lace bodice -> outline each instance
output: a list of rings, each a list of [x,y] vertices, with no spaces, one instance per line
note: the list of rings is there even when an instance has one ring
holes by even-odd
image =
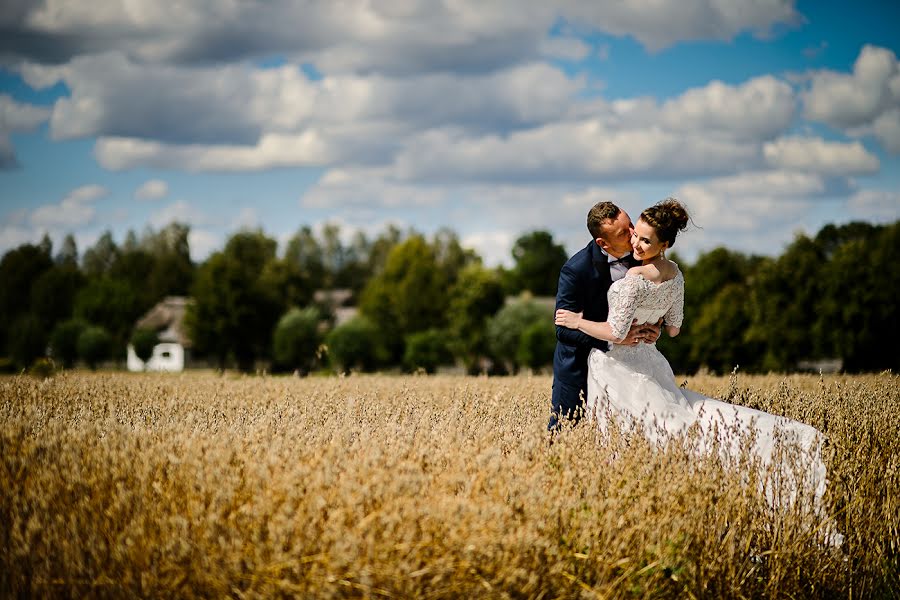
[[[659,284],[651,282],[640,275],[630,274],[612,284],[608,291],[609,311],[607,320],[616,337],[621,338],[627,334],[633,321],[639,323],[656,322],[662,317],[666,325],[681,327],[683,319],[684,291],[684,278],[676,264],[676,276]]]

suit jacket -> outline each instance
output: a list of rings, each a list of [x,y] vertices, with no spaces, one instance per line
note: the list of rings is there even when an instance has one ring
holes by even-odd
[[[584,318],[592,321],[605,322],[608,316],[608,304],[607,293],[612,282],[608,259],[597,244],[592,240],[587,246],[569,259],[561,269],[555,307],[577,312],[583,311]],[[582,386],[586,384],[588,354],[592,348],[608,351],[608,343],[589,336],[580,331],[556,326],[557,342],[554,357],[553,370],[555,379],[574,385]],[[639,262],[632,259],[631,265],[635,266]]]

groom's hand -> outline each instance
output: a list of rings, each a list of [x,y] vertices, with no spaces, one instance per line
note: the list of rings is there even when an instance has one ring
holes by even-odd
[[[647,323],[642,326],[642,341],[646,343],[655,343],[661,335],[663,319],[662,318],[656,323]]]
[[[638,325],[635,319],[633,320],[630,328],[625,338],[617,343],[621,345],[634,346],[643,341],[644,332],[643,332],[645,325]]]

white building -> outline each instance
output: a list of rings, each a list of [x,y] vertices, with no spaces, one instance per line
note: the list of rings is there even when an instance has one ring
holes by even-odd
[[[159,342],[154,348],[152,357],[145,363],[137,356],[131,343],[127,349],[127,367],[129,371],[165,371],[178,372],[183,370],[190,357],[191,342],[185,331],[184,318],[187,306],[192,301],[188,298],[171,296],[164,299],[137,321],[134,328],[143,328],[157,331]]]

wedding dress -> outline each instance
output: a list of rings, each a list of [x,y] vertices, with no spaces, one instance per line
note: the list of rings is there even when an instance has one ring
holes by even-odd
[[[615,345],[607,352],[593,349],[588,358],[589,370],[586,404],[587,415],[605,431],[611,418],[623,424],[636,426],[652,441],[663,444],[672,436],[683,433],[696,424],[700,431],[696,439],[701,453],[709,451],[715,443],[719,451],[736,458],[747,435],[754,433],[750,449],[764,468],[783,466],[781,477],[768,480],[766,494],[772,504],[792,503],[801,487],[809,491],[815,505],[820,506],[826,483],[826,469],[821,457],[823,435],[813,427],[794,420],[711,398],[677,385],[670,365],[654,344],[641,343],[635,346]],[[681,327],[683,319],[684,277],[677,268],[676,277],[658,284],[633,273],[613,283],[608,292],[609,315],[607,320],[617,338],[625,337],[634,319],[638,323],[655,323],[663,316],[666,325]],[[794,447],[791,465],[779,465],[783,448]]]

